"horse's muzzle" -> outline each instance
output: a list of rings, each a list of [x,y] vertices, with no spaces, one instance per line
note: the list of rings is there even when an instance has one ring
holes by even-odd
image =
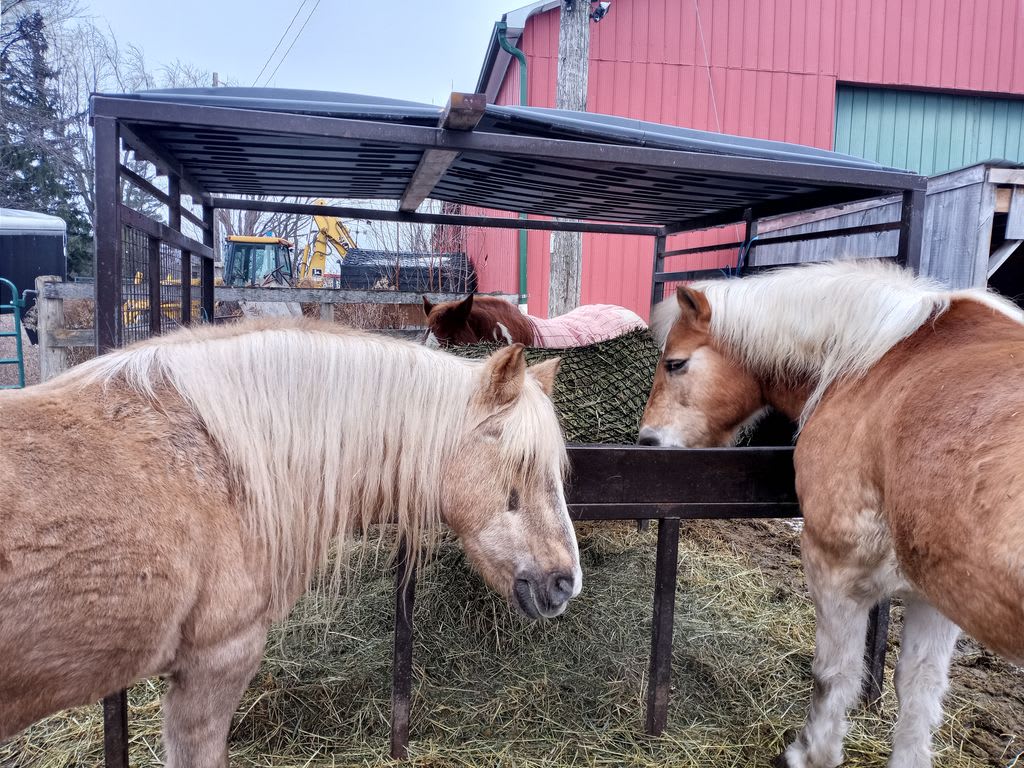
[[[552,618],[561,614],[566,608],[569,601],[576,593],[575,587],[576,583],[574,575],[567,572],[555,572],[541,577],[528,574],[521,574],[516,578],[513,591],[518,609],[527,617],[533,619]]]
[[[657,430],[650,427],[644,427],[640,430],[637,441],[637,444],[643,446],[657,446],[661,445],[661,439]]]

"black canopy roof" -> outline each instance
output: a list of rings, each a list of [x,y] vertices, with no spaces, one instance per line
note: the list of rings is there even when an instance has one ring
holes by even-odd
[[[425,197],[469,205],[570,218],[663,226],[676,230],[736,221],[748,207],[761,216],[924,187],[923,178],[846,155],[798,145],[718,134],[600,114],[479,104],[469,126],[446,124],[449,110],[437,106],[351,94],[261,88],[209,88],[161,90],[93,97],[93,116],[117,117],[125,144],[173,169],[194,194],[297,196],[403,200],[403,210],[412,210]]]

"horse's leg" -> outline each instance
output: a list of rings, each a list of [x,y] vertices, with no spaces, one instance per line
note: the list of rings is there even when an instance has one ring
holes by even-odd
[[[788,748],[777,764],[791,768],[833,768],[842,762],[842,743],[849,726],[845,716],[860,694],[864,669],[863,663],[868,614],[877,597],[865,595],[863,573],[846,565],[835,567],[805,536],[802,549],[806,578],[815,605],[816,619],[816,647],[812,664],[813,686],[809,713],[803,729],[796,740]]]
[[[942,716],[942,699],[948,686],[948,669],[960,630],[956,625],[923,600],[913,598],[906,601],[900,653],[896,671],[896,687],[900,705],[899,716],[894,735],[890,768],[928,768],[931,764],[932,733],[939,724]]]
[[[266,627],[258,626],[246,630],[212,648],[188,652],[169,679],[169,688],[164,700],[164,735],[167,768],[227,768],[227,739],[232,716],[249,681],[256,670],[262,656],[266,635]]]

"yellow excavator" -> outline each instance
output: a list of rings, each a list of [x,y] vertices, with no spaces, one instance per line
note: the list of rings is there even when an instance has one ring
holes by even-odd
[[[322,287],[328,254],[333,250],[338,262],[342,262],[350,250],[357,247],[353,237],[343,222],[338,218],[321,215],[313,215],[309,240],[300,255],[296,281],[311,281],[315,287]],[[314,200],[315,205],[325,205],[325,200]]]
[[[272,236],[230,236],[226,238],[224,260],[224,284],[233,287],[278,285],[283,286],[323,287],[324,276],[328,256],[333,249],[338,261],[343,261],[350,249],[357,247],[354,238],[341,220],[326,215],[313,215],[308,242],[299,255],[297,264],[293,263],[292,255],[293,243],[283,238]],[[315,205],[326,205],[325,200],[315,200]]]

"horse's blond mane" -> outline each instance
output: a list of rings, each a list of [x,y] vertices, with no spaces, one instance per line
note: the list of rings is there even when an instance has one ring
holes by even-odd
[[[929,320],[945,312],[955,298],[977,301],[1021,323],[1024,315],[1013,303],[982,289],[952,291],[927,278],[919,277],[887,261],[843,261],[784,268],[752,277],[699,282],[692,285],[705,293],[711,305],[711,335],[755,375],[785,381],[811,378],[812,391],[800,419],[802,426],[831,384],[842,379],[862,376],[890,350]],[[678,304],[673,298],[659,304],[652,316],[652,328],[662,346],[679,314]]]
[[[275,320],[178,332],[111,353],[69,371],[66,381],[107,385],[122,381],[142,395],[155,397],[157,387],[169,385],[192,407],[224,454],[239,489],[243,489],[247,530],[270,556],[273,611],[280,616],[328,558],[332,545],[374,522],[393,521],[401,539],[411,542],[411,557],[434,542],[441,522],[442,472],[464,433],[486,417],[500,419],[502,462],[497,480],[513,483],[542,466],[564,465],[564,442],[550,400],[529,376],[521,396],[500,414],[484,413],[473,405],[481,364],[418,345],[314,322]]]

